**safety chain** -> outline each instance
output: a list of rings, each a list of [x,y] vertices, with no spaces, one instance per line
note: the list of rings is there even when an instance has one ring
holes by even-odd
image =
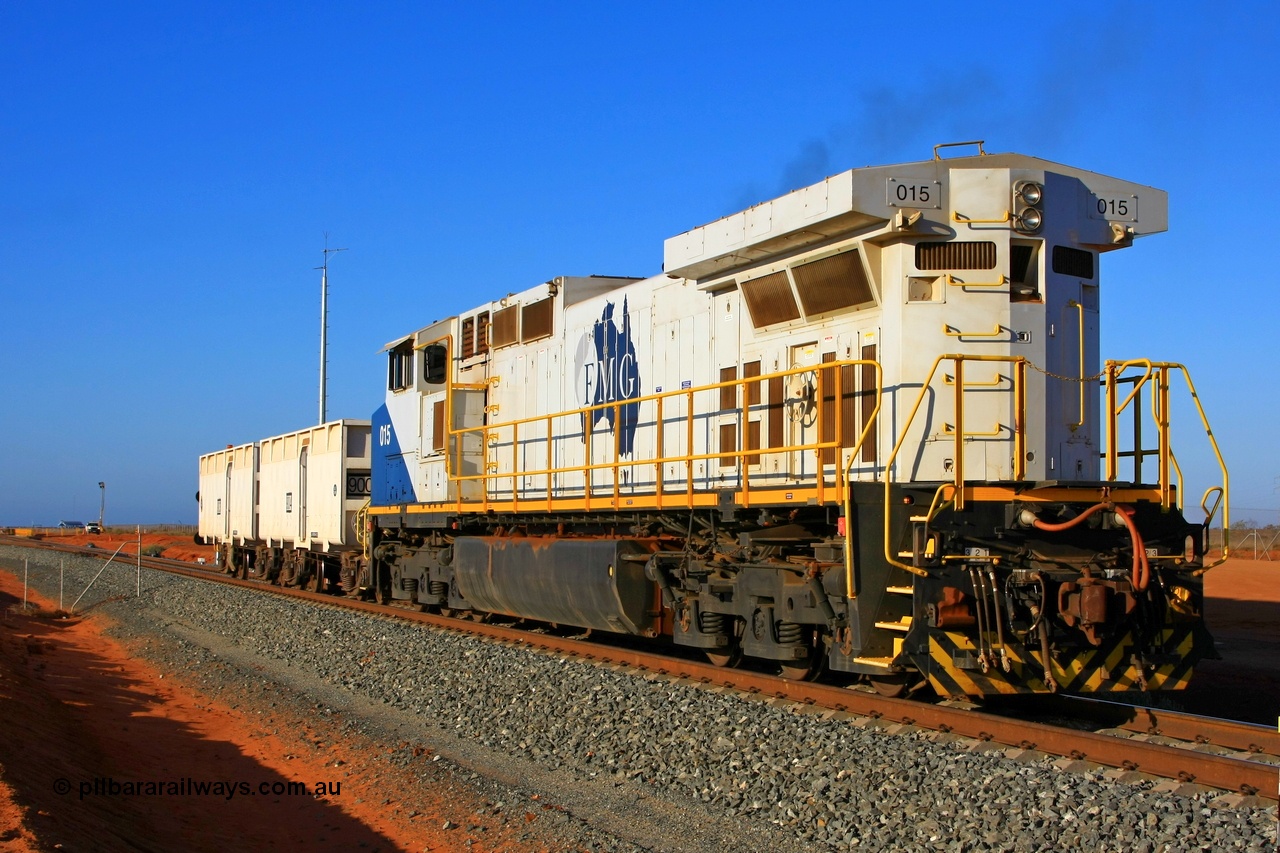
[[[1060,375],[1041,368],[1030,361],[1025,361],[1026,366],[1037,372],[1054,379],[1071,382],[1095,382],[1102,379],[1106,374],[1106,370],[1101,371],[1091,376],[1083,377],[1079,377]]]

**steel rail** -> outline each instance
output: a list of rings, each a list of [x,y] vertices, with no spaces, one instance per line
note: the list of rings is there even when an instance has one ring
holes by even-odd
[[[1223,756],[1182,747],[1091,732],[908,699],[894,699],[846,687],[789,680],[744,669],[730,669],[650,652],[537,633],[500,624],[475,622],[294,588],[279,587],[161,559],[143,558],[144,566],[208,582],[219,583],[462,632],[587,660],[626,666],[666,676],[839,711],[891,724],[901,724],[1097,764],[1280,801],[1280,769],[1275,765],[1236,756]],[[1256,740],[1251,733],[1261,727],[1217,720],[1217,737],[1237,743]],[[1172,712],[1159,712],[1159,729],[1166,734],[1178,725]],[[41,543],[43,547],[104,556],[90,551]],[[1130,725],[1141,725],[1140,717],[1150,709],[1135,709]],[[0,537],[0,541],[26,544],[15,537]]]
[[[1057,710],[1073,719],[1090,720],[1102,726],[1142,734],[1166,737],[1193,744],[1207,745],[1237,751],[1263,754],[1280,758],[1280,730],[1266,726],[1169,710],[1134,706],[1103,699],[1061,695],[1045,698],[1044,708]]]

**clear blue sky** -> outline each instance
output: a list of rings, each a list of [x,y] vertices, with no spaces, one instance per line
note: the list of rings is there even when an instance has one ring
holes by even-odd
[[[990,151],[1018,151],[1160,187],[1170,192],[1170,230],[1103,259],[1103,354],[1115,357],[1148,355],[1190,364],[1232,468],[1236,507],[1280,507],[1278,292],[1269,263],[1279,247],[1266,213],[1280,196],[1277,17],[1273,5],[1079,3],[1051,12],[1041,4],[971,5],[938,14],[925,7],[839,3],[456,4],[71,3],[4,3],[0,31],[0,525],[97,517],[100,479],[107,482],[107,522],[194,522],[198,454],[304,426],[316,419],[319,272],[324,238],[345,251],[331,262],[330,416],[368,417],[383,396],[382,343],[430,321],[557,275],[658,273],[663,238],[853,166],[926,159],[937,142],[984,138]],[[1202,470],[1184,458],[1198,498]]]

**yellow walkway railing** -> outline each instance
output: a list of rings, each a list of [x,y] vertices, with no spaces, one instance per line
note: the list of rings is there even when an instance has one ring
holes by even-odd
[[[1158,467],[1158,497],[1163,509],[1176,508],[1176,496],[1181,494],[1182,473],[1170,441],[1169,375],[1176,370],[1182,373],[1219,466],[1223,484],[1208,488],[1200,504],[1209,522],[1220,505],[1223,510],[1224,544],[1221,558],[1197,572],[1201,573],[1223,562],[1229,554],[1229,481],[1227,469],[1189,373],[1182,364],[1145,360],[1107,361],[1102,375],[1105,392],[1105,423],[1104,480],[1117,482],[1119,457],[1130,456],[1134,459],[1134,485],[1138,485],[1143,455],[1155,455]],[[998,362],[1012,365],[1011,388],[1013,425],[1009,428],[1014,446],[1012,479],[1019,482],[1025,478],[1026,440],[1026,369],[1031,365],[1025,358],[1016,356],[947,354],[936,358],[884,464],[884,553],[889,564],[921,576],[928,576],[925,570],[900,561],[894,553],[891,521],[893,467],[940,366],[946,361],[954,364],[954,373],[944,375],[944,384],[953,388],[955,425],[944,424],[943,435],[955,444],[953,480],[938,487],[925,518],[931,521],[946,505],[961,511],[976,492],[974,483],[966,482],[963,446],[966,438],[1002,435],[1005,428],[998,423],[995,431],[974,432],[965,427],[965,393],[968,388],[991,390],[993,382],[965,383],[964,368],[967,362]],[[1118,448],[1118,420],[1147,382],[1155,381],[1150,414],[1157,428],[1158,446],[1154,451],[1145,451],[1140,445],[1142,414],[1135,405],[1135,448],[1125,453]],[[981,493],[985,497],[1012,498],[1015,493],[989,488]],[[1124,382],[1134,386],[1127,396],[1118,404],[1118,386]],[[1126,369],[1144,368],[1142,376],[1124,377]],[[1082,389],[1080,401],[1081,419],[1085,411],[1085,395]],[[1054,499],[1071,499],[1070,495],[1055,490]],[[1080,383],[1097,380],[1081,375]],[[1209,501],[1216,493],[1216,500],[1210,508]]]
[[[882,392],[881,366],[873,360],[843,360],[609,402],[555,413],[449,430],[448,479],[455,484],[456,499],[448,502],[459,512],[582,509],[690,508],[716,505],[720,492],[733,487],[737,506],[749,507],[757,490],[750,467],[775,454],[809,454],[813,460],[802,479],[791,475],[789,465],[772,475],[777,489],[803,494],[821,504],[840,502],[846,490],[845,453],[855,459],[876,424]],[[813,440],[796,442],[787,437],[772,447],[751,429],[771,417],[782,417],[784,432],[795,419],[804,418]],[[844,401],[863,399],[873,394],[874,406],[865,416],[856,442],[849,446],[841,439],[848,434]],[[483,470],[461,474],[460,451],[468,436],[476,436],[484,450]],[[846,392],[841,370],[862,367],[874,373],[874,386]],[[715,485],[716,476],[695,471],[699,462],[737,472],[723,485]],[[720,426],[735,425],[733,449],[710,449],[720,436]],[[574,443],[581,447],[582,462],[556,464],[556,456]],[[651,483],[628,483],[622,474],[652,469]],[[624,425],[634,430],[631,455],[622,454]],[[461,483],[482,483],[478,496],[464,499]],[[683,477],[667,478],[667,465],[681,466]],[[766,389],[782,387],[782,399],[766,399]],[[613,421],[607,430],[595,424],[603,417]],[[597,447],[602,438],[611,445],[602,455]],[[503,454],[505,465],[493,460],[492,454]],[[530,490],[539,493],[534,497],[521,496]],[[572,479],[572,483],[557,482],[557,477]],[[531,480],[540,486],[521,486]],[[725,406],[728,395],[736,402]]]
[[[1106,399],[1106,448],[1103,453],[1105,479],[1113,482],[1117,477],[1118,459],[1127,454],[1134,458],[1134,479],[1139,477],[1144,449],[1139,446],[1142,413],[1136,405],[1133,412],[1135,445],[1132,451],[1123,454],[1119,449],[1119,417],[1139,395],[1144,386],[1154,381],[1151,403],[1151,416],[1157,430],[1156,456],[1161,505],[1164,509],[1176,508],[1175,496],[1182,496],[1182,473],[1171,445],[1170,430],[1170,374],[1176,372],[1181,373],[1217,461],[1222,478],[1222,485],[1209,487],[1200,502],[1208,523],[1221,505],[1223,516],[1223,549],[1219,559],[1200,570],[1198,574],[1224,562],[1229,557],[1229,473],[1189,372],[1183,364],[1169,362],[1154,362],[1147,359],[1123,361],[1107,360],[1103,376]],[[1134,387],[1117,406],[1118,386],[1127,382]],[[1125,372],[1133,368],[1143,369],[1141,376],[1124,377]],[[1209,507],[1210,496],[1216,493],[1216,501]],[[1171,473],[1176,476],[1176,488]]]
[[[1023,356],[944,354],[935,359],[886,461],[860,460],[860,451],[875,433],[883,392],[883,371],[876,360],[842,360],[608,402],[545,415],[448,429],[445,463],[453,499],[417,507],[426,511],[489,512],[717,507],[723,493],[732,491],[733,506],[751,507],[754,493],[766,491],[775,503],[781,494],[790,503],[842,504],[849,518],[850,483],[859,462],[884,479],[884,554],[890,564],[922,576],[925,570],[901,562],[892,551],[891,518],[893,468],[942,363],[953,365],[943,382],[952,389],[955,424],[945,423],[940,435],[954,444],[952,478],[938,488],[927,514],[930,520],[948,504],[960,511],[974,497],[1011,499],[1016,492],[966,481],[964,445],[967,439],[1008,437],[1013,443],[1011,479],[1016,483],[1026,478],[1027,368],[1036,368]],[[1209,518],[1223,506],[1224,560],[1228,552],[1225,529],[1229,524],[1228,473],[1188,370],[1181,364],[1145,360],[1107,361],[1102,375],[1105,392],[1105,481],[1116,482],[1119,457],[1133,455],[1137,480],[1144,454],[1157,457],[1160,505],[1172,509],[1181,490],[1181,472],[1170,444],[1169,375],[1181,371],[1220,466],[1223,485],[1208,490],[1201,504]],[[1120,452],[1117,440],[1119,418],[1149,382],[1154,382],[1152,413],[1159,441],[1155,451]],[[966,423],[965,404],[968,391],[1010,393],[1012,423],[973,431]],[[994,380],[965,381],[965,366],[973,362],[1007,364],[1009,376],[997,371]],[[454,391],[478,391],[486,386],[454,384],[450,375],[446,389],[446,424],[452,425]],[[864,400],[856,442],[846,443],[857,424],[845,424],[847,401]],[[783,454],[792,456],[778,470],[751,472],[751,467]],[[557,465],[557,454],[580,445],[581,461]],[[722,477],[696,471],[697,463],[720,465]],[[851,575],[852,530],[846,529],[846,572]],[[463,449],[469,443],[474,471],[462,473]],[[791,423],[802,419],[807,440],[795,441]],[[782,428],[765,437],[765,422],[782,417]],[[630,475],[652,468],[652,481],[638,483]],[[623,433],[632,429],[631,454],[623,454]],[[1118,402],[1118,384],[1134,385],[1122,402]],[[1082,416],[1085,411],[1083,384],[1099,377],[1080,376]],[[666,465],[682,468],[682,476],[667,477]],[[602,417],[612,421],[608,430],[595,426]],[[1142,368],[1142,376],[1124,376],[1132,368]],[[602,438],[612,445],[601,454],[598,445]],[[863,367],[861,379],[847,373]],[[720,440],[733,447],[711,449]],[[462,489],[466,483],[479,483],[479,489]],[[492,458],[502,453],[506,466]]]

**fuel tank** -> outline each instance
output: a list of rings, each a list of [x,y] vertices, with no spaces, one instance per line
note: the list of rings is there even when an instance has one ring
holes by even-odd
[[[655,584],[645,578],[644,563],[657,547],[656,540],[630,539],[567,539],[487,537],[459,537],[454,544],[454,572],[458,591],[477,609],[536,620],[643,636],[655,628]]]

